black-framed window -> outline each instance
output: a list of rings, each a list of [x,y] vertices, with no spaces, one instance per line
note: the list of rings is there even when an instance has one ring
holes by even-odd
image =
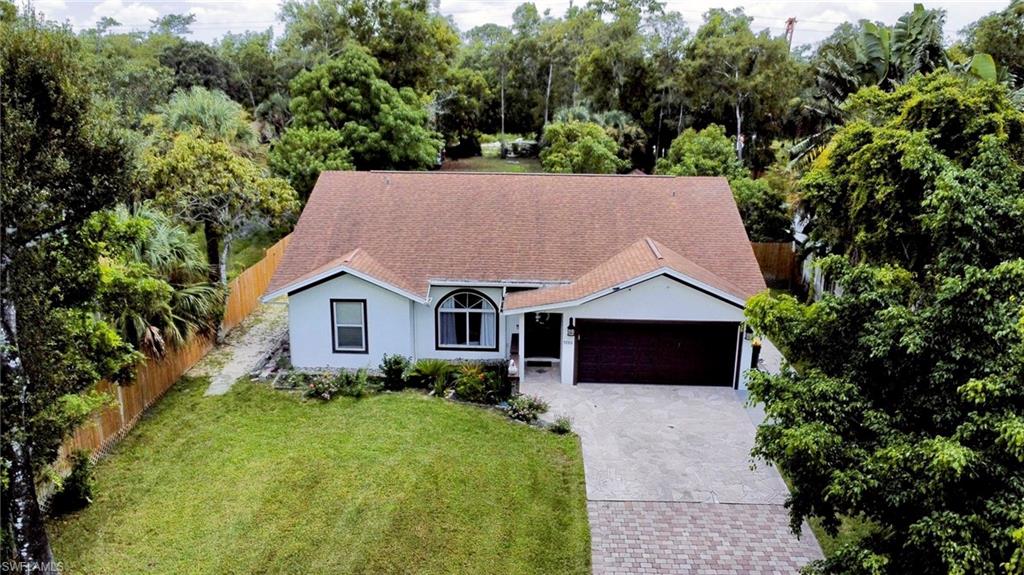
[[[438,304],[435,315],[436,331],[436,349],[494,351],[498,350],[498,317],[497,308],[487,296],[474,290],[459,290],[449,294]]]
[[[368,353],[368,338],[366,300],[348,299],[331,299],[332,339],[333,351],[337,353]]]

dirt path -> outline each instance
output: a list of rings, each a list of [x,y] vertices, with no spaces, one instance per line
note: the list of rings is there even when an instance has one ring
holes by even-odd
[[[209,354],[187,373],[191,376],[210,376],[211,383],[205,395],[220,395],[226,393],[237,379],[249,373],[256,365],[258,361],[274,347],[287,332],[287,306],[275,303],[261,305],[240,325],[230,332],[224,341],[213,349]]]

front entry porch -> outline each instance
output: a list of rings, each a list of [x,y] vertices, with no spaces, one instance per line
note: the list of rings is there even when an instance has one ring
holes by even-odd
[[[510,346],[511,358],[518,367],[521,382],[527,378],[533,379],[539,377],[543,379],[552,378],[557,381],[561,370],[561,335],[563,318],[561,313],[530,312],[519,316],[519,328],[518,333],[513,334]]]

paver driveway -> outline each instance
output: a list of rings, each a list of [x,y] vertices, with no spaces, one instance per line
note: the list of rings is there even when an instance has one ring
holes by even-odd
[[[822,554],[807,527],[799,540],[789,532],[787,512],[782,505],[788,492],[776,469],[763,463],[751,470],[749,455],[756,427],[737,392],[726,388],[598,384],[562,386],[549,373],[537,374],[531,367],[521,391],[542,396],[552,405],[546,418],[569,415],[582,442],[588,496],[595,574],[644,573],[729,574],[792,573]]]

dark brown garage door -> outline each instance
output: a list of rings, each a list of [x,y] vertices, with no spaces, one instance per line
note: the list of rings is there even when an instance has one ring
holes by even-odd
[[[632,383],[719,386],[732,386],[736,362],[736,350],[739,324],[711,322],[685,323],[655,322],[630,322],[603,320],[577,320],[577,381],[583,383]]]

